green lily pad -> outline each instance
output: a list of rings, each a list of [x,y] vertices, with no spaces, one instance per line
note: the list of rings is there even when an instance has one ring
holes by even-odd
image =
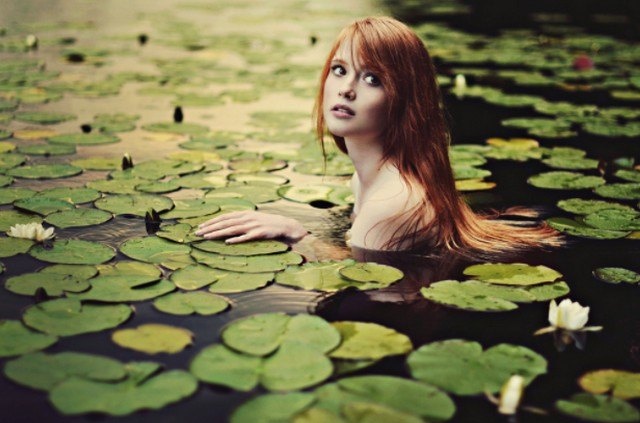
[[[32,112],[19,112],[15,114],[15,119],[24,122],[38,124],[55,124],[76,119],[77,117],[76,115],[63,113],[40,111],[36,111]]]
[[[613,174],[617,177],[626,181],[640,183],[640,170],[620,169]]]
[[[633,210],[609,209],[603,209],[587,215],[583,218],[583,222],[587,225],[599,229],[625,231],[629,231],[640,230],[640,212]]]
[[[24,326],[20,321],[14,320],[0,320],[0,357],[7,357],[25,354],[47,348],[57,342],[58,338],[52,335],[35,332]]]
[[[98,270],[95,266],[87,265],[75,265],[57,264],[53,264],[40,269],[39,272],[45,274],[50,274],[63,275],[80,279],[89,279],[98,274]]]
[[[487,287],[491,291],[488,293],[483,293],[482,286],[474,285],[469,285],[469,282],[460,282],[453,280],[446,280],[433,283],[428,287],[420,289],[421,294],[426,298],[434,302],[466,310],[481,311],[507,311],[515,309],[519,306],[513,302],[503,297],[499,294],[503,294],[509,298],[517,294],[528,295],[527,292],[521,289],[509,287],[500,287],[504,292],[495,292]]]
[[[12,168],[19,166],[25,162],[27,158],[25,155],[13,153],[5,153],[0,155],[0,170],[5,171]]]
[[[111,158],[105,157],[90,157],[88,158],[78,159],[71,161],[71,164],[82,168],[85,170],[91,170],[106,171],[119,169],[121,166],[122,158],[118,157]]]
[[[162,218],[165,219],[174,219],[187,218],[211,214],[218,213],[221,209],[219,202],[215,199],[209,199],[204,198],[200,199],[174,200],[175,207],[170,211],[163,213]]]
[[[70,133],[68,134],[61,134],[48,138],[48,142],[59,144],[67,144],[89,146],[116,143],[120,141],[120,140],[117,136],[109,134],[93,133]]]
[[[640,412],[632,405],[623,400],[603,395],[595,395],[587,393],[579,393],[574,395],[568,400],[558,400],[555,407],[564,414],[585,420],[596,422],[636,422],[640,420]]]
[[[209,292],[216,293],[234,293],[250,291],[262,288],[274,279],[275,275],[274,273],[243,273],[224,271],[220,271],[218,275],[218,280],[208,287]]]
[[[236,320],[224,329],[221,336],[224,343],[229,347],[246,354],[257,356],[265,356],[272,353],[285,343],[300,343],[312,348],[317,351],[324,353],[333,350],[340,342],[340,334],[336,329],[320,317],[302,314],[291,316],[280,313],[267,313],[253,315],[242,319]]]
[[[180,243],[191,243],[195,241],[203,240],[203,238],[195,235],[195,230],[191,225],[184,223],[178,223],[171,225],[163,225],[157,233],[156,231],[156,236],[175,242]]]
[[[547,301],[567,295],[570,291],[570,289],[566,282],[562,281],[557,282],[540,284],[539,285],[535,285],[527,289],[528,293],[533,295],[536,297],[536,301]]]
[[[139,185],[148,181],[141,179],[135,178],[133,179],[125,179],[103,180],[90,181],[86,185],[87,187],[104,193],[115,194],[139,194],[136,188]]]
[[[8,237],[0,238],[0,257],[10,257],[18,254],[27,253],[34,244],[33,240],[25,239]]]
[[[258,421],[271,422],[289,421],[295,416],[311,406],[315,400],[315,396],[311,393],[297,392],[289,393],[275,393],[258,396],[246,402],[236,409],[233,413],[230,420],[231,423],[254,423]]]
[[[619,183],[615,184],[609,184],[598,187],[593,191],[601,197],[609,198],[627,200],[640,200],[640,183]]]
[[[113,195],[102,198],[94,202],[95,206],[99,209],[108,211],[117,215],[131,215],[144,217],[147,211],[152,208],[159,213],[172,209],[174,204],[170,198],[158,195],[141,194],[135,195]]]
[[[552,157],[542,160],[543,163],[550,167],[559,169],[580,170],[592,170],[597,169],[599,162],[598,160],[585,158],[574,157],[552,156]]]
[[[190,368],[190,372],[200,380],[205,382],[228,387],[241,391],[248,391],[259,385],[260,369],[263,360],[259,357],[249,356],[237,353],[229,349],[223,345],[217,344],[205,348],[197,354],[191,363]]]
[[[287,166],[287,162],[283,160],[260,158],[244,158],[240,159],[234,159],[229,162],[229,169],[230,169],[236,172],[246,172],[250,173],[261,172],[266,172],[278,170],[285,168]]]
[[[82,173],[82,168],[66,164],[42,164],[38,165],[26,165],[9,169],[5,172],[9,175],[20,178],[29,179],[55,179],[73,176]]]
[[[159,324],[146,324],[133,328],[116,330],[111,336],[113,341],[120,346],[149,354],[165,353],[174,354],[179,352],[188,346],[192,344],[193,334],[189,331],[185,329],[167,325]]]
[[[29,307],[23,314],[23,320],[28,326],[45,333],[60,336],[69,336],[99,331],[116,327],[127,320],[132,313],[132,307],[122,304],[112,305],[104,305],[82,304],[79,300],[68,298],[62,298],[39,303]]]
[[[44,216],[48,215],[52,213],[67,210],[71,210],[75,208],[73,204],[64,200],[54,199],[41,196],[35,196],[19,200],[13,203],[15,208],[25,211],[37,213]]]
[[[529,184],[539,188],[564,190],[579,189],[584,189],[595,188],[605,184],[606,181],[602,178],[598,176],[588,176],[577,172],[559,171],[553,171],[532,176],[527,181]]]
[[[271,240],[265,240],[251,241],[238,244],[227,244],[223,241],[217,240],[207,240],[198,243],[194,243],[193,247],[203,251],[220,254],[234,256],[249,256],[271,254],[284,252],[290,249],[288,244],[279,241]]]
[[[22,385],[35,389],[49,391],[58,384],[73,377],[99,381],[115,382],[126,377],[125,366],[118,361],[107,357],[97,355],[73,352],[64,352],[56,354],[47,354],[39,352],[29,354],[7,362],[3,372],[8,378]]]
[[[227,176],[227,180],[231,181],[252,184],[265,184],[282,185],[286,184],[289,180],[284,176],[266,172],[257,172],[253,173],[232,173]]]
[[[621,124],[615,121],[601,119],[593,122],[587,122],[581,127],[585,132],[606,137],[635,137],[640,136],[640,123],[636,122],[630,122],[626,124]]]
[[[413,348],[412,342],[407,336],[389,328],[373,323],[343,321],[341,322],[333,322],[332,326],[338,330],[341,336],[342,341],[338,347],[329,354],[333,358],[342,359],[359,360],[363,359],[374,360],[393,355],[408,354]]]
[[[209,132],[209,128],[205,126],[191,123],[162,122],[163,123],[155,123],[144,125],[143,124],[142,129],[149,131],[156,132],[165,132],[177,134],[192,135],[202,135]]]
[[[204,166],[198,163],[189,163],[181,160],[161,159],[156,160],[151,160],[140,163],[129,169],[112,171],[109,175],[111,179],[125,179],[138,178],[146,180],[158,180],[170,176],[179,176],[194,173],[202,170]]]
[[[72,378],[61,383],[52,389],[49,398],[56,409],[66,415],[73,415],[96,412],[119,416],[127,415],[139,410],[148,409],[158,409],[192,395],[197,389],[197,381],[190,373],[180,370],[168,370],[155,375],[160,365],[144,362],[127,364],[128,378],[122,382],[114,383],[107,383],[76,378]]]
[[[547,363],[543,357],[531,350],[524,347],[508,344],[500,344],[492,347],[483,352],[481,345],[476,342],[455,339],[431,343],[423,346],[411,353],[407,360],[412,376],[417,379],[434,385],[446,391],[460,395],[473,395],[487,392],[494,393],[499,391],[506,380],[513,374],[522,375],[528,384],[538,376],[546,372]]]
[[[489,170],[481,169],[469,166],[463,166],[457,165],[453,166],[454,176],[456,180],[473,179],[481,179],[492,175]]]
[[[74,204],[81,204],[91,202],[101,197],[100,191],[88,188],[78,187],[71,188],[67,187],[61,187],[59,188],[52,188],[46,189],[37,193],[35,196],[68,201]]]
[[[626,237],[631,232],[623,231],[616,231],[593,228],[575,220],[561,217],[553,217],[545,220],[553,228],[561,232],[580,237],[596,239],[617,239]]]
[[[227,184],[226,178],[222,175],[211,172],[206,173],[199,173],[180,177],[175,179],[175,183],[184,188],[201,189],[209,189],[223,187]]]
[[[623,282],[632,284],[636,283],[640,283],[640,274],[634,271],[625,268],[617,267],[602,267],[604,268],[599,268],[593,271],[593,275],[599,280],[610,283],[617,284]]]
[[[0,231],[7,232],[11,226],[18,224],[25,224],[33,222],[36,223],[42,223],[42,218],[37,215],[28,214],[24,213],[14,210],[0,210]]]
[[[0,188],[0,204],[3,205],[10,204],[17,200],[29,198],[35,195],[36,191],[27,188],[15,187],[10,187],[8,188]]]
[[[543,265],[534,266],[523,263],[486,263],[467,267],[463,272],[465,275],[474,277],[479,280],[495,284],[506,285],[528,286],[548,282],[552,282],[563,276],[558,272]]]
[[[357,263],[340,268],[339,272],[341,276],[352,281],[366,283],[377,283],[383,285],[389,285],[401,279],[404,275],[401,271],[391,266],[369,262],[367,263]]]
[[[216,188],[206,193],[205,198],[243,198],[251,201],[254,203],[259,204],[271,202],[281,199],[277,192],[278,186],[270,184],[258,184],[232,183],[228,187]]]
[[[320,160],[306,160],[298,163],[294,168],[295,172],[304,174],[313,175],[347,176],[353,174],[354,170],[353,164],[347,156],[337,155],[330,158],[327,158],[326,165]]]
[[[43,289],[49,297],[56,297],[61,296],[67,292],[79,292],[86,291],[91,286],[86,279],[73,277],[65,274],[50,274],[37,272],[35,273],[26,273],[8,278],[5,283],[5,288],[14,293],[21,295],[34,295],[38,289]]]
[[[196,264],[176,270],[170,277],[171,281],[178,287],[185,290],[196,290],[209,285],[217,281],[219,276],[220,272],[207,266]]]
[[[289,251],[289,252],[255,256],[231,256],[214,254],[201,251],[194,249],[191,254],[197,262],[214,268],[236,272],[255,273],[277,272],[287,268],[287,266],[300,264],[303,260],[302,256],[296,253]]]
[[[149,263],[160,264],[166,261],[174,260],[177,258],[186,260],[191,250],[189,246],[168,241],[161,238],[153,237],[144,237],[140,238],[133,238],[123,243],[120,247],[120,251],[125,255],[133,259]]]
[[[561,209],[568,212],[580,215],[587,215],[605,209],[611,209],[633,211],[631,207],[626,205],[600,200],[589,200],[578,198],[567,199],[558,201],[557,206]]]
[[[169,180],[167,181],[153,181],[140,184],[136,186],[136,190],[144,193],[155,194],[160,194],[172,192],[176,191],[180,189],[180,185],[174,180]]]
[[[53,243],[53,247],[49,248],[44,248],[43,246],[37,245],[30,250],[29,254],[38,259],[46,262],[64,264],[97,264],[104,263],[112,259],[115,255],[115,251],[111,248],[105,245],[99,243],[87,241],[70,239],[58,240]]]
[[[303,186],[283,186],[278,189],[278,194],[284,198],[291,201],[303,203],[311,203],[317,201],[323,201],[332,202],[334,191],[341,194],[343,190],[349,194],[352,194],[349,188],[329,185],[307,185]],[[337,204],[342,205],[346,202],[334,203]]]
[[[85,301],[87,300],[103,302],[126,302],[143,301],[155,298],[175,290],[175,286],[166,279],[157,279],[152,276],[142,275],[100,275],[90,280],[91,289],[85,292],[78,294],[68,294],[67,297]]]
[[[586,373],[579,378],[579,385],[586,391],[595,394],[611,394],[613,397],[623,399],[632,399],[640,397],[640,373],[636,373],[627,371],[610,369],[603,369]]]
[[[229,303],[224,297],[210,293],[198,291],[196,292],[188,292],[184,293],[180,292],[170,294],[156,299],[153,304],[155,308],[166,313],[178,315],[187,315],[191,314],[208,315],[212,315],[217,314],[225,310],[229,307]]]
[[[99,114],[95,116],[92,126],[101,132],[105,132],[109,133],[116,132],[126,132],[134,130],[136,126],[135,122],[139,120],[140,116],[121,113],[115,113],[113,114]]]
[[[45,219],[46,222],[59,228],[80,227],[98,225],[113,219],[113,215],[110,213],[102,210],[82,208],[77,208],[69,210],[53,213],[48,215]]]
[[[146,277],[146,280],[150,282],[158,280],[162,277],[162,272],[159,268],[152,264],[135,261],[127,261],[124,260],[109,264],[98,265],[97,268],[101,276],[110,276],[141,277]]]
[[[51,156],[66,155],[73,154],[77,151],[74,145],[55,144],[33,144],[31,145],[20,146],[17,151],[23,154],[33,155]]]

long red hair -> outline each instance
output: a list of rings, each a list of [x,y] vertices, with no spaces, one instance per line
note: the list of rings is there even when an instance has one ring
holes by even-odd
[[[503,252],[512,252],[533,247],[562,245],[560,234],[548,226],[528,227],[515,227],[473,212],[457,191],[448,153],[450,138],[433,63],[421,39],[403,23],[388,17],[369,17],[353,22],[340,32],[331,49],[322,71],[314,111],[316,119],[316,132],[322,143],[326,128],[322,106],[324,98],[324,83],[330,71],[332,58],[343,43],[350,43],[362,66],[376,75],[380,80],[388,99],[387,118],[388,125],[383,136],[383,159],[396,166],[408,186],[418,190],[423,199],[420,205],[398,216],[406,222],[387,243],[386,249],[421,249],[429,247],[440,247],[474,257]],[[344,138],[332,135],[337,147],[347,154]],[[426,207],[432,207],[435,217],[425,223]]]

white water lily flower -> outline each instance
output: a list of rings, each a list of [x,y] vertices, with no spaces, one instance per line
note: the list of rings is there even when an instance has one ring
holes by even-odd
[[[498,408],[499,413],[507,415],[512,415],[516,413],[521,400],[524,389],[525,379],[519,375],[512,375],[502,387],[500,393]]]
[[[536,335],[551,332],[558,330],[575,331],[597,331],[603,328],[599,326],[586,327],[590,308],[582,306],[577,302],[573,302],[569,299],[565,299],[558,304],[553,300],[550,302],[548,318],[551,326],[539,330],[535,332]]]
[[[25,224],[17,224],[11,227],[7,233],[10,237],[30,239],[39,242],[43,242],[47,240],[51,239],[55,236],[53,227],[46,229],[39,223],[32,222]]]
[[[454,87],[453,87],[452,91],[458,98],[463,97],[467,87],[466,77],[462,74],[457,74],[454,79]]]

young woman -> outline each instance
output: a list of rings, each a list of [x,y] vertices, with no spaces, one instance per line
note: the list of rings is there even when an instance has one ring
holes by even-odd
[[[350,157],[356,170],[350,182],[355,196],[350,242],[353,246],[372,250],[453,251],[472,257],[561,244],[560,234],[548,227],[516,227],[473,212],[457,192],[448,154],[449,138],[434,67],[427,51],[419,37],[404,24],[390,17],[370,17],[353,22],[340,32],[330,52],[321,74],[321,88],[317,96],[315,109],[317,133],[321,141],[326,131],[330,133],[339,149]],[[218,217],[201,224],[196,234],[208,238],[227,238],[228,244],[258,239],[285,237],[295,241],[302,239],[307,233],[303,226],[293,219],[256,212],[237,212]]]

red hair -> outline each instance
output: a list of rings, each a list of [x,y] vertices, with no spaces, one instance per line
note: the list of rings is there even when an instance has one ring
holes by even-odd
[[[388,249],[421,249],[435,246],[478,257],[484,254],[515,251],[547,245],[556,246],[561,244],[560,234],[548,226],[530,227],[514,227],[474,213],[457,192],[448,152],[450,138],[433,63],[421,39],[403,23],[388,17],[369,17],[353,22],[341,31],[333,45],[321,73],[319,89],[314,110],[317,134],[322,144],[326,126],[322,106],[324,98],[324,83],[330,71],[332,57],[344,42],[350,43],[361,64],[379,78],[388,100],[387,116],[389,124],[383,135],[383,159],[396,167],[409,187],[419,190],[422,200],[420,205],[402,214],[406,222],[384,246]],[[344,138],[332,135],[337,147],[347,154]],[[434,218],[425,223],[426,209],[432,207]]]

